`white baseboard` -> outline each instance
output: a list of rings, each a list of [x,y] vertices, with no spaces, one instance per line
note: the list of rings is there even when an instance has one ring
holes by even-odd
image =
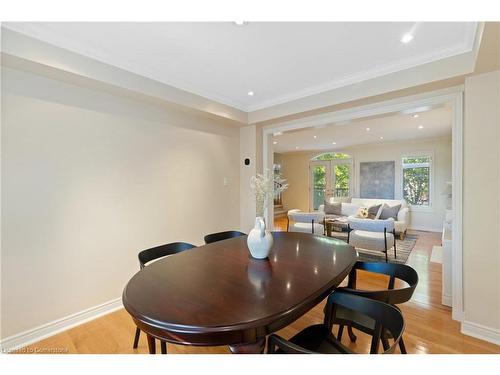
[[[498,345],[500,345],[500,330],[493,328],[485,326],[479,324],[466,321],[463,321],[461,327],[461,333]]]
[[[434,227],[416,226],[412,226],[408,227],[408,230],[422,231],[429,232],[434,232],[441,233],[443,229],[442,227],[437,228],[439,227],[434,228]]]
[[[102,304],[45,324],[6,338],[1,340],[0,341],[0,347],[2,352],[7,352],[21,348],[39,341],[89,321],[117,310],[123,307],[121,297]]]
[[[442,298],[442,303],[443,305],[451,307],[452,305],[452,297],[448,295],[444,295],[443,293]]]

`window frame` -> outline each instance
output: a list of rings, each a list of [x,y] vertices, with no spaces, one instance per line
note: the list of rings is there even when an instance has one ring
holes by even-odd
[[[406,202],[411,211],[429,211],[433,210],[434,190],[434,165],[435,159],[433,151],[421,151],[419,152],[415,152],[402,154],[400,159],[401,171],[401,199],[405,200],[404,195],[404,175],[405,165],[407,165],[403,163],[403,158],[409,158],[428,157],[429,159],[429,205],[414,205]],[[414,164],[418,167],[419,164]]]

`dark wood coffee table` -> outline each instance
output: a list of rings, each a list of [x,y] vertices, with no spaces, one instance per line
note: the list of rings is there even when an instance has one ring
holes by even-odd
[[[245,236],[217,242],[167,257],[151,264],[135,274],[125,287],[123,294],[123,304],[139,328],[147,334],[150,352],[155,353],[154,338],[177,344],[207,346],[228,345],[233,353],[248,353],[263,352],[266,335],[285,327],[306,313],[330,294],[348,274],[358,258],[352,247],[338,240],[302,233],[274,232],[274,244],[268,260],[255,260],[249,256]]]
[[[324,221],[325,231],[326,229],[326,234],[328,237],[332,237],[332,231],[333,233],[335,227],[342,227],[340,228],[347,226],[348,222],[344,219],[325,219]],[[340,230],[339,233],[343,233]]]

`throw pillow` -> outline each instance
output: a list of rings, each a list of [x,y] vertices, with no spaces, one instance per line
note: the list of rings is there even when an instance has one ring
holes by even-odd
[[[341,215],[342,213],[342,203],[330,203],[326,201],[324,203],[324,210],[325,214]]]
[[[379,218],[383,220],[390,219],[388,218],[393,218],[396,220],[397,220],[397,216],[399,211],[401,207],[401,204],[394,206],[392,206],[384,205]]]
[[[377,204],[379,205],[374,205],[370,207],[368,207],[368,218],[371,219],[377,219],[378,217],[379,212],[382,205],[383,204]]]
[[[360,207],[356,215],[358,218],[367,219],[368,217],[368,208],[364,207]]]

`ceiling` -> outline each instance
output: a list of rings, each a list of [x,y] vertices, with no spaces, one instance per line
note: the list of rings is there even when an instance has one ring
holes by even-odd
[[[55,23],[2,23],[3,26],[78,53],[247,112],[257,110],[434,61],[472,51],[477,24],[472,22],[411,23],[405,22],[346,22],[287,22],[247,22],[242,27],[230,22],[170,23],[165,22],[89,23],[77,22]],[[410,32],[414,38],[409,44],[401,43],[401,37]],[[253,97],[247,94],[253,90]]]
[[[273,142],[274,152],[282,153],[287,152],[297,152],[311,150],[339,150],[359,145],[408,140],[430,139],[451,136],[452,128],[452,114],[449,105],[425,111],[409,113],[399,113],[354,121],[334,124],[319,128],[309,128],[288,132],[273,136]]]

